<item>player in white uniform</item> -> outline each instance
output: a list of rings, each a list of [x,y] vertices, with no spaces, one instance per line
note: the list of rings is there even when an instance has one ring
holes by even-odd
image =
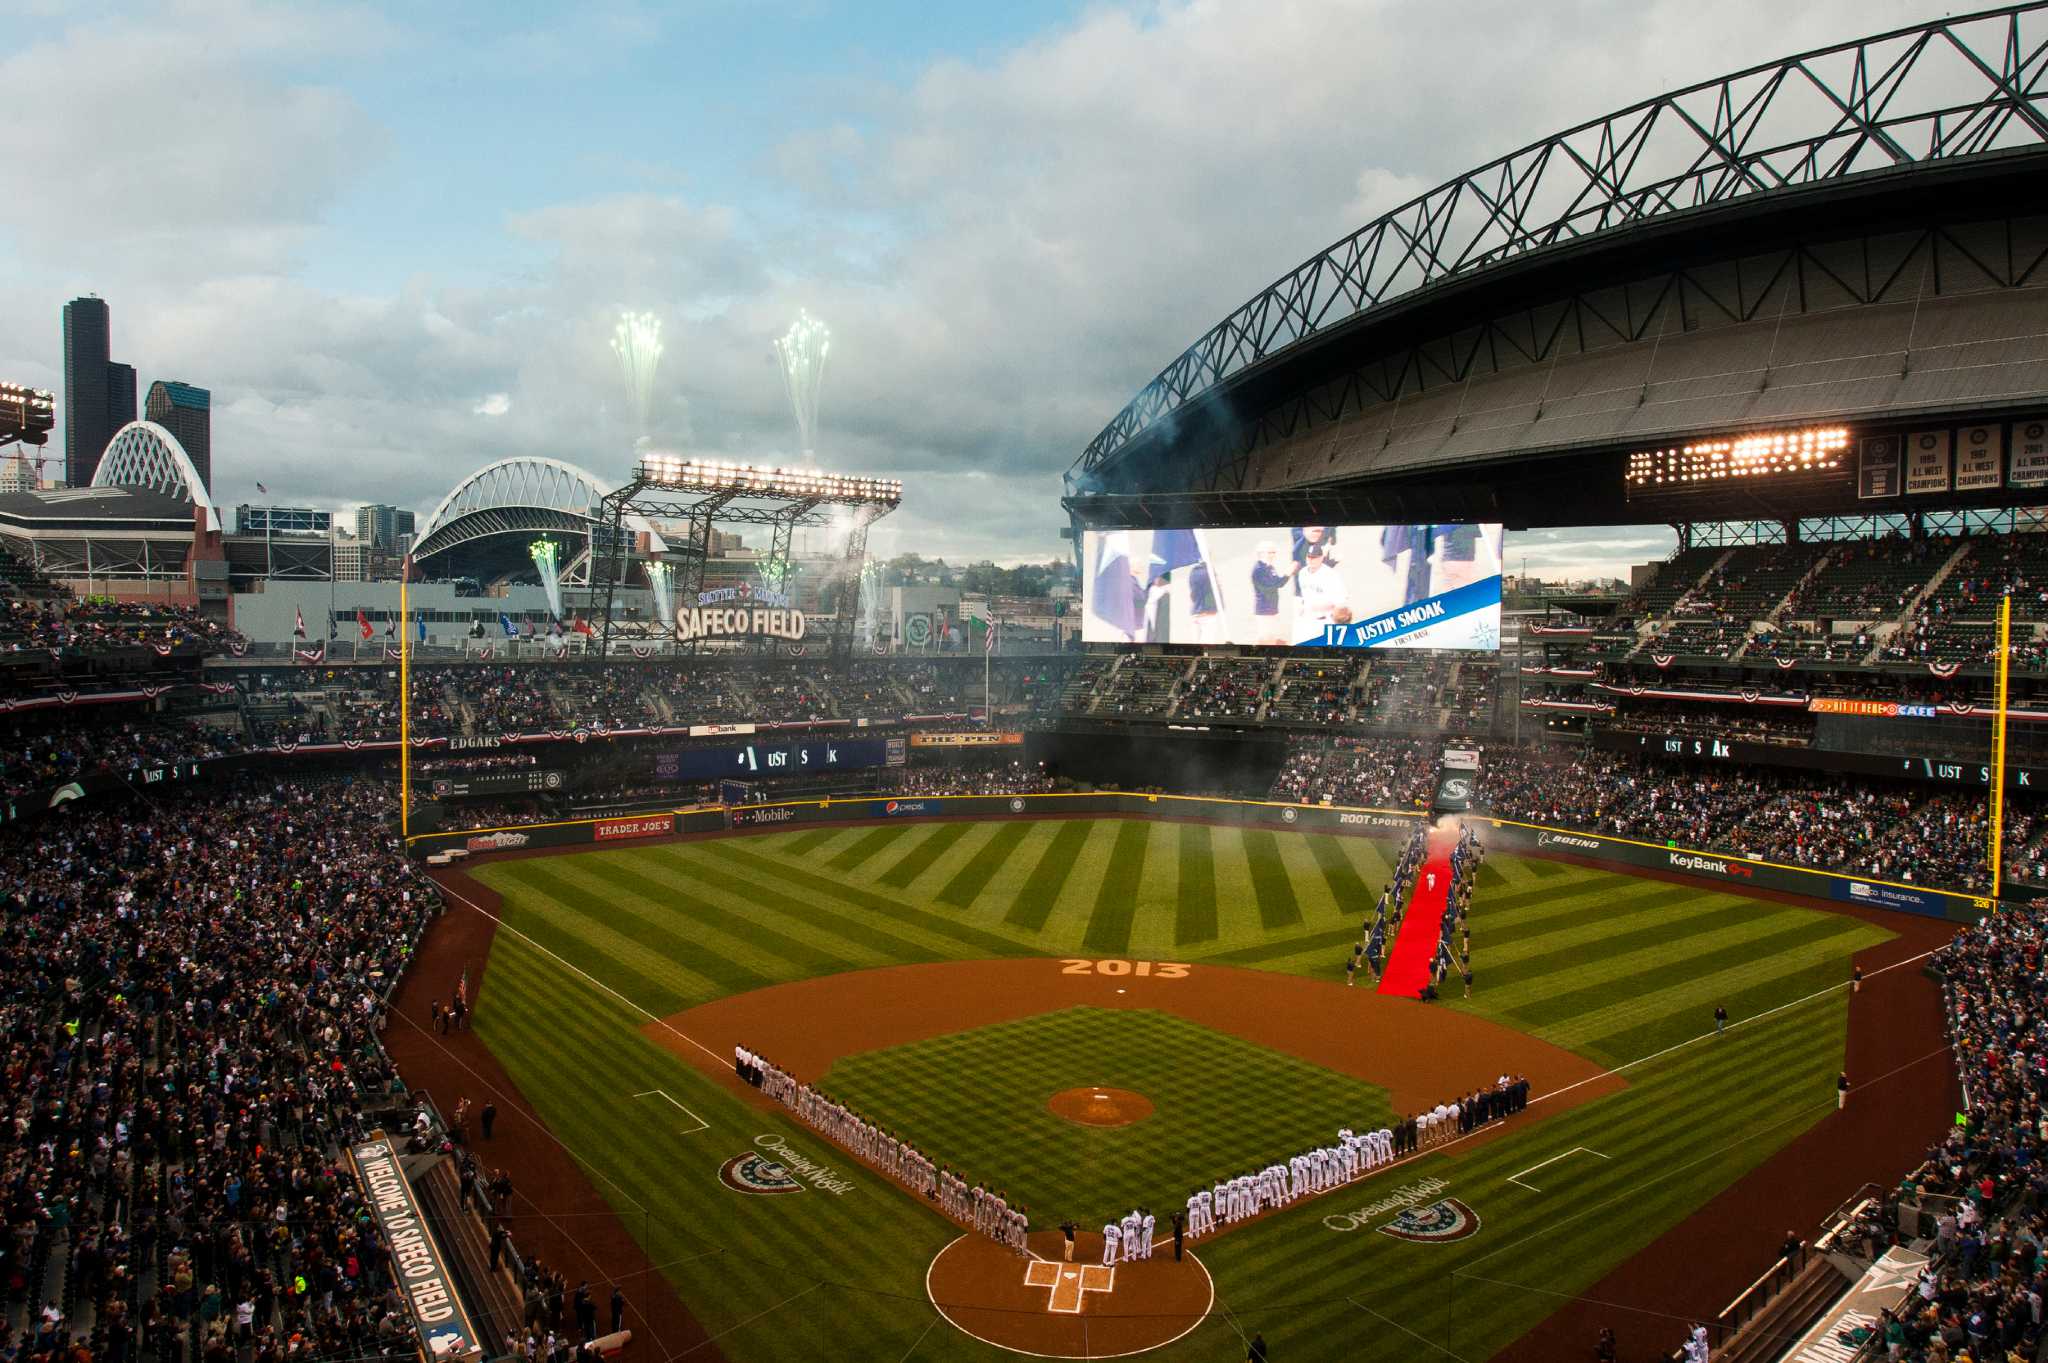
[[[1113,1221],[1105,1224],[1103,1228],[1104,1244],[1102,1261],[1104,1265],[1112,1265],[1118,1261],[1121,1232],[1119,1224]]]
[[[1138,1214],[1134,1209],[1123,1217],[1121,1222],[1122,1238],[1122,1258],[1128,1261],[1138,1257],[1137,1239],[1140,1232],[1140,1223]]]
[[[1155,1234],[1156,1220],[1153,1214],[1146,1212],[1142,1218],[1139,1244],[1140,1248],[1139,1258],[1147,1259],[1151,1258]]]

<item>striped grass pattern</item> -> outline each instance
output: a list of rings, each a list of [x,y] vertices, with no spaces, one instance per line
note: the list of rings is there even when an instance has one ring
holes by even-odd
[[[953,1230],[796,1124],[754,1112],[638,1033],[646,1018],[563,969],[569,960],[655,1016],[777,982],[898,963],[1011,956],[1103,956],[1221,962],[1334,979],[1387,872],[1392,846],[1360,839],[1110,820],[846,827],[487,864],[475,873],[507,897],[476,1026],[732,1359],[1008,1359],[937,1322],[923,1295],[923,1268]],[[1660,1233],[1830,1109],[1846,1016],[1838,993],[1631,1069],[1628,1090],[1455,1156],[1442,1156],[1233,1233],[1202,1251],[1217,1279],[1221,1310],[1162,1359],[1242,1358],[1242,1335],[1258,1328],[1287,1360],[1442,1357],[1484,1358]],[[1008,1169],[1042,1224],[1062,1210],[1107,1215],[1128,1188],[1156,1199],[1195,1155],[1175,1148],[1165,1169],[1122,1171],[1123,1154],[1066,1164],[1088,1140],[1202,1142],[1225,1164],[1289,1152],[1355,1119],[1356,1103],[1385,1100],[1345,1077],[1294,1074],[1282,1103],[1254,1087],[1212,1109],[1194,1069],[1227,1050],[1231,1065],[1301,1065],[1174,1019],[1118,1012],[1116,1041],[1078,1073],[1039,1065],[1038,1047],[1080,1045],[1066,1013],[841,1061],[831,1083],[912,1125],[922,1141],[975,1171]],[[1473,913],[1475,994],[1467,1007],[1613,1066],[1700,1035],[1719,1001],[1739,1020],[1843,980],[1848,956],[1886,934],[1854,919],[1551,863],[1494,857],[1483,870]],[[1481,1233],[1451,1246],[1405,1244],[1331,1215],[1423,1174],[1442,1178],[1481,1215]],[[1034,1125],[1051,1091],[1094,1081],[1159,1095],[1186,1084],[1187,1123],[1167,1110],[1122,1131],[1051,1133]],[[851,1192],[750,1199],[719,1186],[717,1166],[765,1134],[849,1177]],[[1506,1177],[1578,1145],[1608,1155],[1561,1160],[1531,1193]],[[688,1136],[668,1103],[628,1095],[660,1088],[712,1127]],[[1242,1121],[1278,1135],[1300,1134],[1239,1151]],[[967,1064],[931,1067],[921,1051],[953,1043]]]
[[[1069,1215],[1082,1222],[1142,1205],[1163,1225],[1197,1180],[1248,1171],[1250,1152],[1288,1156],[1313,1143],[1303,1134],[1374,1129],[1392,1119],[1385,1090],[1163,1013],[1078,1007],[841,1059],[820,1082],[825,1090],[891,1130],[912,1131],[933,1157],[1005,1191],[1043,1226]],[[1151,1116],[1122,1128],[1087,1127],[1053,1115],[1046,1101],[1063,1090],[1091,1084],[1135,1091],[1154,1103]]]

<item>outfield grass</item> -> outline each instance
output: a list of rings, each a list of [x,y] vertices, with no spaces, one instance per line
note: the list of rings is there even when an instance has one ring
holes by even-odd
[[[486,864],[473,872],[507,899],[476,1026],[563,1141],[582,1158],[729,1356],[743,1361],[851,1356],[932,1360],[1009,1358],[938,1325],[923,1296],[923,1269],[953,1228],[801,1127],[755,1112],[639,1034],[647,1017],[572,976],[550,953],[589,971],[654,1016],[779,981],[905,962],[1040,955],[1215,961],[1334,979],[1394,848],[1360,839],[1123,821],[1049,821],[838,828]],[[1284,1359],[1407,1359],[1429,1354],[1403,1327],[1475,1360],[1521,1334],[1566,1293],[1584,1288],[1829,1110],[1843,1049],[1844,1001],[1836,994],[1630,1070],[1630,1089],[1455,1157],[1438,1156],[1360,1188],[1360,1205],[1414,1176],[1439,1176],[1482,1217],[1480,1234],[1451,1246],[1406,1244],[1372,1232],[1329,1230],[1323,1202],[1235,1231],[1206,1250],[1223,1309],[1164,1359],[1242,1358],[1240,1332],[1260,1328]],[[1495,856],[1484,870],[1473,913],[1477,991],[1466,1007],[1613,1066],[1700,1035],[1718,1001],[1741,1019],[1843,980],[1848,956],[1886,934],[1855,919],[1544,862]],[[852,1192],[753,1200],[723,1190],[716,1166],[770,1132],[849,1176]],[[984,1103],[994,1113],[1044,1103],[1048,1075],[997,1062],[998,1046],[980,1060]],[[920,1140],[957,1140],[970,1167],[990,1167],[966,1093],[942,1091]],[[1579,1145],[1608,1157],[1572,1156],[1533,1194],[1506,1177]],[[1248,1164],[1327,1136],[1327,1114],[1308,1108],[1299,1137],[1241,1154]],[[712,1129],[683,1137],[667,1104],[627,1097],[658,1087],[686,1105]],[[878,1071],[855,1082],[910,1082]],[[1120,1081],[1091,1071],[1069,1083]]]

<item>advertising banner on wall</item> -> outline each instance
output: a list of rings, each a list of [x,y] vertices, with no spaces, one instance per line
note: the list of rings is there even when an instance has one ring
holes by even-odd
[[[380,1137],[352,1144],[348,1154],[368,1198],[373,1216],[390,1245],[393,1271],[428,1358],[433,1363],[468,1363],[483,1356],[480,1340],[461,1303],[457,1286],[416,1200],[389,1139]]]
[[[1088,531],[1084,534],[1083,636],[1094,643],[1223,644],[1257,647],[1496,650],[1500,630],[1502,526],[1485,525],[1376,525]]]
[[[674,814],[659,814],[601,821],[594,824],[592,830],[594,839],[599,842],[669,835],[674,831]]]

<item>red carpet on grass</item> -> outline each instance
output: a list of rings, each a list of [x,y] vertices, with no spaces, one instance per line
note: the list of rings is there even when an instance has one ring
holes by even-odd
[[[1379,993],[1416,999],[1430,979],[1430,967],[1441,939],[1441,926],[1451,884],[1451,855],[1457,844],[1457,832],[1449,830],[1432,830],[1427,842],[1425,860],[1417,876],[1416,885],[1378,986]],[[1430,884],[1432,872],[1436,876],[1433,889]]]

